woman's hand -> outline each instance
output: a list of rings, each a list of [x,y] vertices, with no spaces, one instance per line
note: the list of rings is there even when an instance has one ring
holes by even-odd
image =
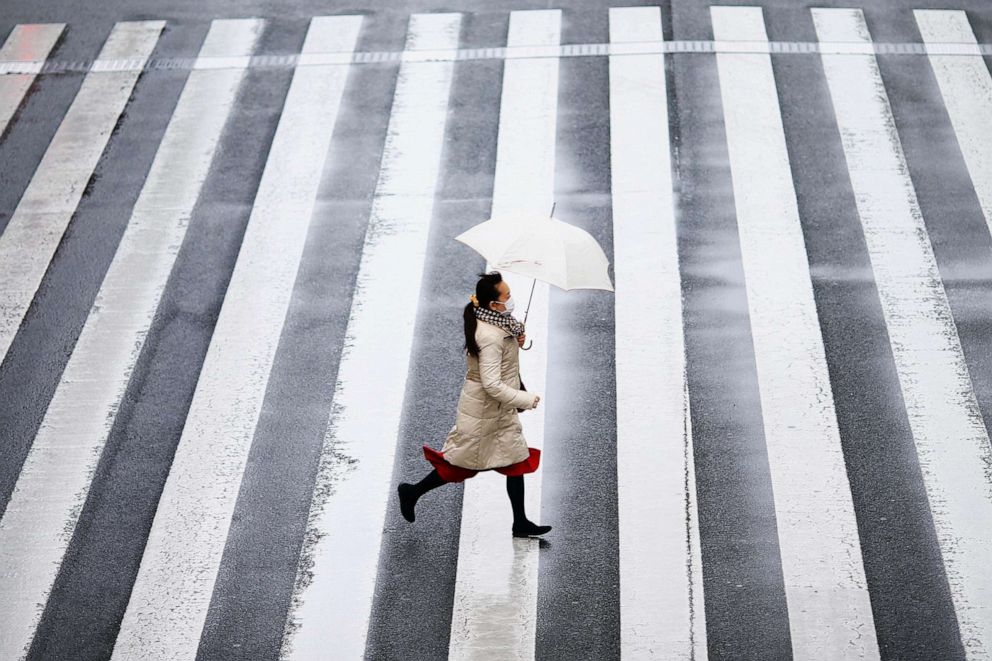
[[[533,407],[532,408],[536,409],[541,399],[539,395],[535,395]]]
[[[521,334],[521,335],[517,337],[518,347],[522,347],[526,340],[526,336],[525,334]]]

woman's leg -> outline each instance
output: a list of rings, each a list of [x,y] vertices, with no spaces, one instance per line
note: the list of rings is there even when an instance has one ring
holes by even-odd
[[[445,484],[445,482],[440,476],[436,468],[434,469],[419,482],[415,484],[401,483],[398,487],[401,513],[406,520],[410,522],[415,522],[415,507],[416,503],[423,494],[430,490]]]
[[[512,530],[513,536],[522,537],[545,534],[551,530],[551,526],[540,526],[528,520],[525,513],[524,496],[524,478],[522,474],[517,476],[506,476],[506,488],[512,506],[514,520]]]

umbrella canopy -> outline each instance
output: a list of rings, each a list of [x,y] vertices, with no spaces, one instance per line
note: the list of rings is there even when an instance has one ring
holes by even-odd
[[[552,284],[564,290],[583,289],[598,289],[614,291],[608,272],[609,261],[602,249],[593,237],[582,229],[552,217],[534,215],[534,217],[515,216],[504,218],[493,218],[471,228],[455,238],[483,255],[493,268],[527,276]]]

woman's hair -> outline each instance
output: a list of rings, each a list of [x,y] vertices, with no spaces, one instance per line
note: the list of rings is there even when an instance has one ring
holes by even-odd
[[[498,302],[500,294],[496,286],[503,280],[501,274],[495,271],[480,275],[475,288],[475,296],[479,306],[488,310],[490,302]],[[477,320],[474,312],[475,302],[469,302],[465,307],[463,313],[464,320],[465,346],[469,354],[478,357],[479,349],[475,339],[475,333],[477,326]]]

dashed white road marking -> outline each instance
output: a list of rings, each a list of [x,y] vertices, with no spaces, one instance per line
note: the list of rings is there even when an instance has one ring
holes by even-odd
[[[877,42],[868,46],[861,44],[796,41],[773,41],[751,42],[700,40],[646,40],[633,42],[563,44],[556,46],[479,47],[456,49],[440,49],[416,56],[419,61],[456,61],[498,59],[528,59],[590,57],[617,55],[670,54],[708,54],[718,52],[767,53],[779,55],[813,55],[823,52],[841,54],[878,54],[920,56],[929,52],[950,55],[971,55],[975,50],[956,43]],[[0,76],[29,72],[44,75],[71,72],[88,72],[95,66],[104,71],[149,70],[163,69],[174,70],[199,66],[213,68],[225,66],[222,57],[216,62],[206,62],[184,57],[162,57],[152,59],[142,64],[133,59],[86,61],[35,60],[0,63]],[[411,56],[404,51],[323,51],[309,54],[270,54],[254,55],[249,58],[248,68],[295,68],[307,66],[336,66],[356,64],[378,64],[403,61]],[[978,51],[985,56],[992,56],[992,44],[977,44]]]

